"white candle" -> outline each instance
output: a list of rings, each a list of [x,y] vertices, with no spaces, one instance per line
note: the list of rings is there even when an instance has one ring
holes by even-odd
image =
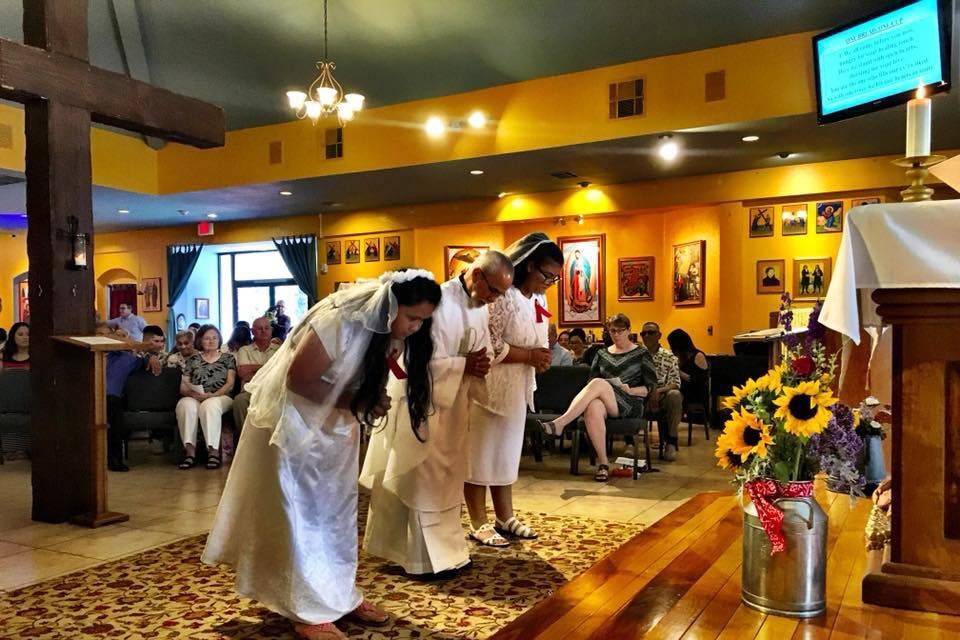
[[[925,89],[921,86],[917,91],[916,97],[908,102],[907,107],[906,142],[906,158],[929,156],[931,152],[931,100],[925,97]]]

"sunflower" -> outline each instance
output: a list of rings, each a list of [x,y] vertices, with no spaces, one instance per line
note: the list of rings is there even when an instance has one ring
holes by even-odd
[[[780,364],[768,371],[768,373],[757,380],[757,384],[761,389],[765,389],[775,393],[779,393],[782,387],[782,376],[786,367],[784,364]]]
[[[803,381],[792,387],[783,387],[783,395],[773,401],[778,408],[774,415],[784,421],[784,427],[787,432],[800,436],[810,436],[821,432],[826,426],[832,413],[827,409],[838,401],[832,394],[829,388],[823,389],[817,381]]]
[[[774,441],[768,426],[755,415],[744,409],[732,414],[732,419],[726,422],[723,434],[727,438],[725,444],[730,450],[745,459],[754,454],[761,458],[767,457],[767,445],[772,445]]]
[[[715,452],[715,456],[718,461],[717,463],[721,468],[736,471],[740,470],[744,464],[744,459],[738,454],[731,450],[729,446],[730,442],[729,438],[725,433],[718,438]]]
[[[733,387],[733,396],[726,397],[723,401],[723,407],[735,411],[740,405],[744,398],[749,396],[758,390],[758,385],[756,380],[749,378],[742,387]]]

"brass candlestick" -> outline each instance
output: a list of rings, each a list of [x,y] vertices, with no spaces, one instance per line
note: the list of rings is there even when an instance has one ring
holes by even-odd
[[[944,156],[938,155],[928,155],[907,157],[893,161],[893,164],[906,168],[906,176],[910,181],[910,185],[900,193],[904,202],[914,202],[931,200],[934,189],[923,184],[929,172],[929,167],[948,159]]]

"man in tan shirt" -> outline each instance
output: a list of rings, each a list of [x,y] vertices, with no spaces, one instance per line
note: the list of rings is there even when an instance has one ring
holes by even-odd
[[[246,391],[246,386],[258,371],[276,352],[280,348],[280,344],[272,340],[272,328],[269,318],[261,317],[253,321],[252,330],[254,342],[239,349],[236,355],[237,371],[244,389],[234,398],[233,413],[238,434],[242,430],[249,406],[251,394]]]

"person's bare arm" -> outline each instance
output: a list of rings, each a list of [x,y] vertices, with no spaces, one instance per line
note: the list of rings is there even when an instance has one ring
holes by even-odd
[[[243,365],[238,365],[237,372],[240,378],[242,384],[248,383],[253,377],[262,365],[252,364],[241,364]]]
[[[192,388],[190,379],[186,376],[181,377],[180,392],[182,396],[193,398],[199,401],[203,401],[208,397],[207,394],[202,394],[196,391]]]
[[[289,390],[311,401],[318,403],[324,402],[332,390],[332,385],[321,378],[330,367],[332,362],[322,343],[314,331],[308,331],[300,344],[288,371],[286,384]],[[341,397],[336,404],[341,407],[349,405],[349,398]]]

